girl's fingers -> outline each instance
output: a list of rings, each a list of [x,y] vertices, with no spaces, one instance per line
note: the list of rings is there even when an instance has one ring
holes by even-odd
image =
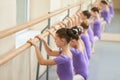
[[[47,28],[46,32],[49,32],[50,35],[54,34],[49,30]]]
[[[38,35],[34,37],[37,38],[40,40],[41,40],[41,39],[39,35]]]
[[[51,31],[47,29],[44,31],[47,32],[51,33]]]
[[[62,22],[58,23],[58,26],[59,24],[61,28],[62,27],[64,26],[60,23]]]
[[[33,45],[32,40],[31,38],[26,42],[29,43],[32,45]]]
[[[58,27],[54,26],[53,28],[56,30],[58,30]]]

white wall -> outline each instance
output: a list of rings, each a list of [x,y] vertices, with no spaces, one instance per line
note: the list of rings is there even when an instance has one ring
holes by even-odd
[[[16,1],[14,0],[10,1],[6,0],[5,0],[1,2],[0,0],[0,12],[1,10],[0,15],[0,20],[1,18],[0,23],[0,30],[6,29],[10,27],[12,27],[16,25]],[[7,38],[1,39],[0,40],[0,55],[1,55],[9,51],[10,50],[15,48],[15,42],[14,35],[8,37]]]
[[[61,0],[50,0],[50,12],[52,12],[61,8]]]
[[[50,9],[50,0],[30,0],[30,20],[33,20],[38,18],[48,13]]]
[[[16,24],[16,0],[9,1],[7,0],[0,0],[0,30],[2,30],[12,26],[15,26]]]

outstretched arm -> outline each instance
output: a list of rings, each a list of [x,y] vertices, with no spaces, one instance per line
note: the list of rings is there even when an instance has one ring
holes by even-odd
[[[60,56],[59,51],[52,50],[47,43],[42,37],[43,36],[38,35],[38,36],[35,37],[37,38],[43,42],[45,48],[48,55],[51,56],[59,56],[59,54]]]
[[[31,39],[27,42],[31,44],[35,47],[36,54],[39,64],[44,65],[55,65],[57,63],[53,60],[48,60],[44,59],[40,51],[38,45],[34,42],[35,41]]]

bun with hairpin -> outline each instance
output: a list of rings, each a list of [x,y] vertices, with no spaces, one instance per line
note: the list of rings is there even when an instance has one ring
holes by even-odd
[[[78,40],[80,35],[83,31],[83,28],[81,27],[76,26],[74,27],[70,28],[72,29],[67,29],[67,32],[68,36],[72,37],[71,38],[71,39],[75,39]]]

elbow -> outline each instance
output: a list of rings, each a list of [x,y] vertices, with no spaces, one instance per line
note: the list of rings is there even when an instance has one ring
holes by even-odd
[[[51,49],[48,53],[49,56],[52,56],[53,51]]]
[[[40,60],[42,61],[39,61],[40,66],[41,65],[45,65],[45,61],[44,60]]]
[[[39,62],[40,65],[44,65],[46,64],[42,63]]]

